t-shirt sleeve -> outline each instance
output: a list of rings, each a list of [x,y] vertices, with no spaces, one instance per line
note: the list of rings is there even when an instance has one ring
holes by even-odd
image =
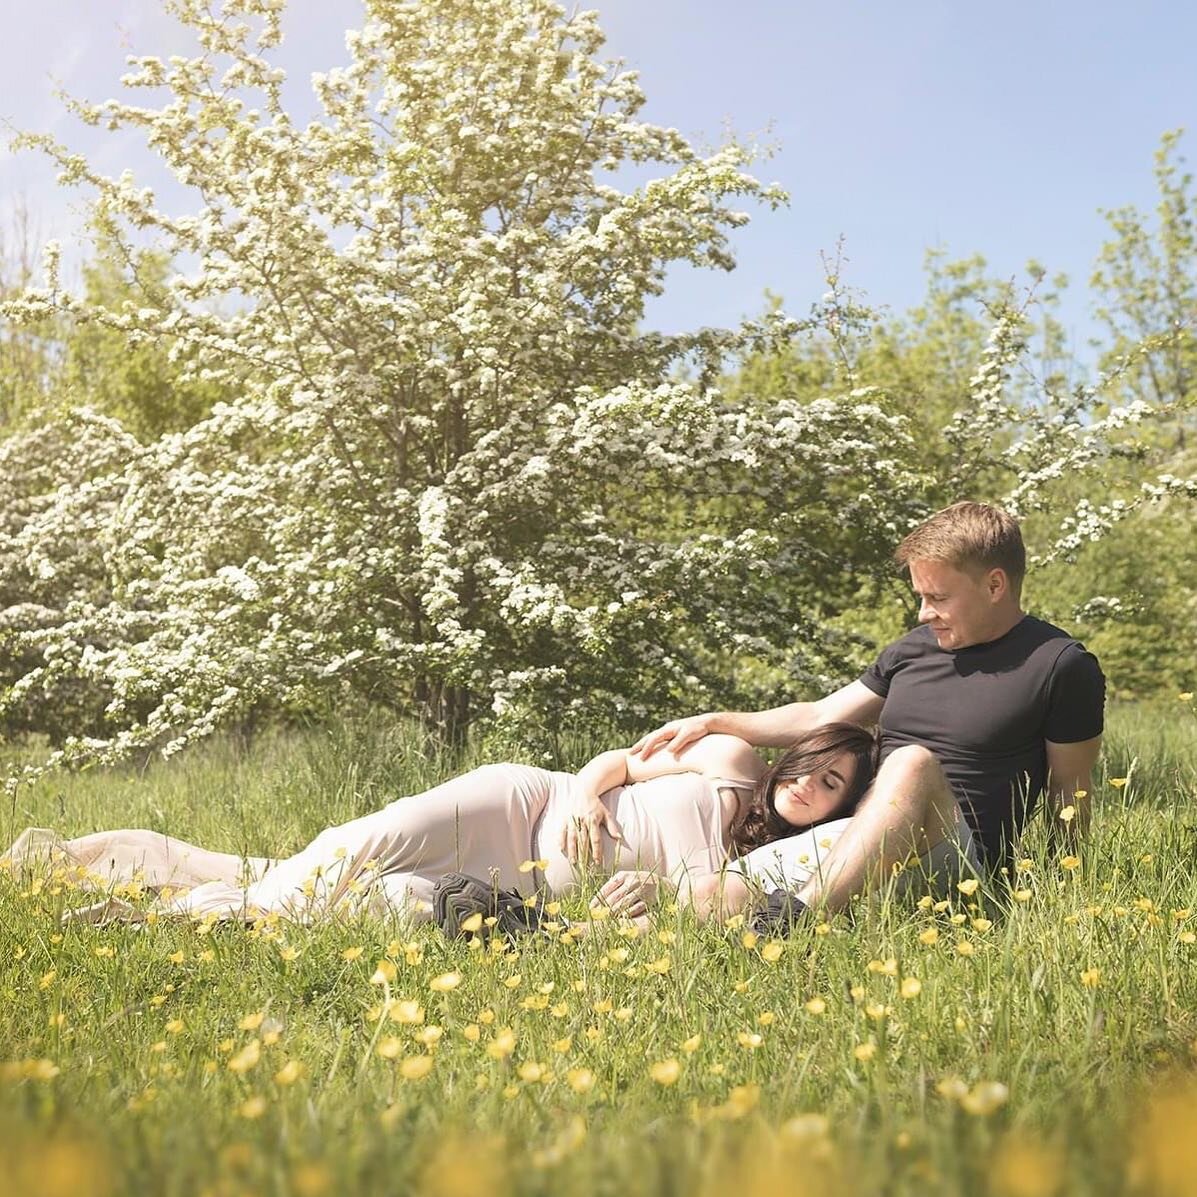
[[[900,660],[900,654],[898,648],[900,641],[891,644],[882,650],[875,662],[862,674],[859,680],[874,693],[883,698],[888,695],[893,674]]]
[[[1075,743],[1091,739],[1103,733],[1104,722],[1105,679],[1097,659],[1077,643],[1064,650],[1055,663],[1049,685],[1048,706],[1044,727],[1044,740],[1055,743]]]

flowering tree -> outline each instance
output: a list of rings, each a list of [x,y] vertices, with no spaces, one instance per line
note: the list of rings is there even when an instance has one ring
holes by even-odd
[[[736,693],[719,658],[729,650],[817,674],[834,654],[808,596],[841,526],[881,553],[909,520],[916,480],[900,466],[903,427],[864,392],[809,404],[727,405],[710,383],[728,352],[779,344],[796,326],[777,314],[740,329],[672,337],[638,332],[638,322],[671,262],[730,269],[728,232],[746,221],[735,201],[781,202],[784,196],[745,173],[750,152],[734,143],[703,157],[677,133],[636,119],[643,98],[632,74],[598,61],[602,38],[591,12],[568,17],[546,0],[368,0],[366,27],[347,36],[349,64],[312,79],[322,115],[301,127],[282,106],[283,75],[268,58],[280,38],[281,0],[176,0],[170,6],[199,39],[196,58],[134,58],[125,85],[168,93],[160,106],[74,103],[83,120],[141,129],[175,176],[199,196],[194,213],[172,216],[127,175],[109,179],[45,136],[24,138],[58,158],[64,181],[94,188],[96,223],[138,270],[133,238],[149,231],[168,258],[190,266],[118,308],[92,305],[60,288],[52,247],[45,286],[6,310],[27,321],[60,312],[172,348],[186,376],[237,395],[191,428],[139,443],[111,419],[81,415],[99,456],[78,470],[86,485],[46,487],[13,516],[0,549],[11,657],[23,664],[2,702],[9,713],[79,684],[105,696],[100,718],[64,750],[111,758],[140,745],[172,749],[259,704],[286,705],[350,691],[424,716],[455,738],[480,714],[579,709],[629,716]],[[71,574],[57,601],[14,615],[21,587]],[[630,165],[649,182],[619,189],[615,172]],[[53,558],[55,547],[87,558],[77,574]]]

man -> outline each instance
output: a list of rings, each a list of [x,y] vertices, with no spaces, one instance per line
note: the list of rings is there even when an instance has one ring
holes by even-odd
[[[907,567],[920,604],[919,627],[886,648],[862,677],[823,699],[754,713],[715,712],[674,721],[643,738],[633,749],[646,755],[663,748],[676,752],[709,732],[731,733],[759,746],[784,746],[804,730],[833,719],[880,725],[881,763],[874,785],[839,838],[794,893],[774,892],[768,909],[783,922],[814,906],[834,912],[914,855],[925,872],[946,876],[1005,866],[1041,791],[1048,795],[1053,835],[1074,843],[1089,821],[1092,768],[1098,756],[1103,725],[1104,679],[1096,659],[1065,632],[1021,611],[1025,551],[1017,522],[995,507],[964,501],[939,512],[907,536],[895,553],[898,563]],[[750,901],[743,870],[694,882],[690,896],[702,912],[726,916]]]

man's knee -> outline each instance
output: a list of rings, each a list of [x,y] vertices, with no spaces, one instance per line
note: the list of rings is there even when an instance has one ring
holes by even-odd
[[[941,765],[935,754],[921,745],[905,745],[893,751],[882,764],[876,781],[880,782],[884,779],[912,778],[941,780],[945,777]]]

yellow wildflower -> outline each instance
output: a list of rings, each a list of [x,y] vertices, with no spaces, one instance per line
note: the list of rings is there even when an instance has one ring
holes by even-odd
[[[371,984],[388,984],[396,980],[397,970],[395,965],[390,959],[381,959],[377,964],[374,972],[370,979]]]
[[[377,1054],[384,1059],[394,1060],[403,1054],[404,1048],[403,1040],[395,1036],[385,1036],[379,1040],[375,1049]]]
[[[428,1076],[433,1066],[433,1056],[425,1054],[406,1058],[399,1064],[398,1071],[403,1080],[419,1081]]]
[[[990,1115],[1007,1102],[1009,1094],[1006,1085],[995,1081],[980,1081],[959,1099],[961,1107],[970,1114],[981,1117]]]
[[[296,1060],[289,1060],[278,1071],[275,1075],[275,1082],[280,1086],[288,1086],[301,1078],[304,1071],[303,1065]]]
[[[423,1023],[425,1016],[425,1011],[418,1001],[413,999],[400,999],[389,1002],[387,1011],[389,1019],[393,1022],[404,1025],[417,1025]]]
[[[681,1063],[673,1057],[653,1063],[649,1070],[651,1078],[659,1085],[668,1086],[673,1085],[681,1075]]]
[[[239,1074],[246,1073],[258,1064],[261,1054],[261,1046],[259,1040],[253,1039],[230,1059],[227,1066],[230,1071]]]
[[[587,1093],[593,1088],[596,1080],[594,1073],[587,1068],[575,1068],[568,1071],[565,1078],[571,1089],[580,1094]]]
[[[506,1058],[513,1052],[516,1045],[516,1036],[510,1028],[504,1028],[498,1031],[487,1046],[486,1051],[493,1058],[501,1060]]]

